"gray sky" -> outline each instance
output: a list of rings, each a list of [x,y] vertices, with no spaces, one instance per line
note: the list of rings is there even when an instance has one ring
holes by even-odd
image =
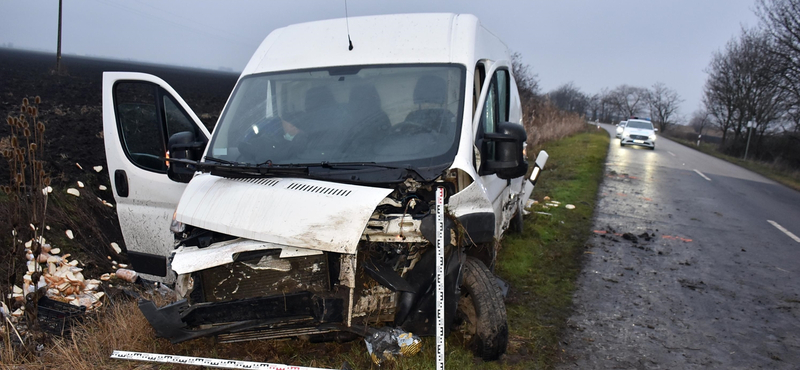
[[[699,106],[706,68],[713,52],[720,49],[744,26],[751,27],[758,23],[753,11],[755,0],[665,0],[660,2],[643,0],[477,1],[471,0],[445,1],[427,0],[381,1],[349,0],[347,5],[350,16],[396,13],[441,12],[474,13],[485,26],[505,41],[511,50],[520,52],[539,78],[542,90],[546,92],[571,81],[589,95],[622,84],[648,87],[660,81],[677,90],[684,100],[680,113],[687,116]],[[172,0],[64,0],[62,53],[125,59],[215,69],[222,67],[240,71],[263,39],[273,29],[293,23],[343,17],[345,12],[344,1]],[[0,45],[12,43],[15,48],[55,51],[57,30],[58,0],[23,1],[3,0],[0,4]],[[358,35],[352,34],[353,42],[357,44]]]

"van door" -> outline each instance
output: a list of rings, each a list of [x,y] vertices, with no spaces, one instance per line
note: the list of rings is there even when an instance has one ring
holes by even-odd
[[[486,170],[483,165],[487,160],[493,160],[495,153],[494,143],[482,140],[485,133],[496,133],[497,123],[510,121],[510,105],[512,97],[510,93],[511,81],[508,64],[504,62],[495,62],[488,70],[481,94],[482,104],[474,119],[474,124],[477,128],[475,135],[475,144],[480,153],[481,163],[478,163],[478,171],[487,194],[492,204],[496,218],[495,223],[495,236],[499,237],[516,210],[515,206],[508,203],[512,199],[510,188],[511,180],[500,179],[497,175]]]
[[[103,131],[107,163],[121,229],[132,267],[149,279],[168,281],[172,279],[166,258],[173,249],[174,239],[170,229],[173,214],[186,184],[169,178],[168,165],[163,158],[167,157],[167,143],[170,136],[178,132],[191,132],[203,148],[211,135],[181,97],[165,82],[159,78],[148,74],[124,72],[104,72],[103,77]]]

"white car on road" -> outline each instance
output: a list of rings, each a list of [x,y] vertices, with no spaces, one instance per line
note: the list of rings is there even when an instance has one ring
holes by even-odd
[[[637,119],[632,119],[627,121],[626,125],[622,131],[621,135],[620,144],[621,146],[630,145],[637,145],[647,147],[654,151],[656,137],[655,133],[657,130],[649,120]]]
[[[627,121],[619,121],[621,122],[617,124],[616,131],[616,138],[620,138],[622,137],[622,133],[626,125]]]

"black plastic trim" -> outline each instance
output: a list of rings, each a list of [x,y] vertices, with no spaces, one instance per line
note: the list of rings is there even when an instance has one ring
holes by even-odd
[[[131,251],[128,251],[128,258],[131,265],[136,272],[163,277],[167,277],[167,260],[165,256],[156,255]]]

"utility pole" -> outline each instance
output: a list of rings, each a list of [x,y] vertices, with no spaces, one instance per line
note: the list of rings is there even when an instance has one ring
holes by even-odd
[[[58,26],[57,49],[57,55],[56,74],[60,74],[61,51],[61,44],[62,22],[62,1],[64,0],[59,0],[58,21]]]
[[[748,159],[747,158],[749,148],[750,140],[752,132],[752,128],[756,127],[755,121],[750,120],[747,125],[748,131],[748,137],[745,154],[744,155],[744,160]]]

